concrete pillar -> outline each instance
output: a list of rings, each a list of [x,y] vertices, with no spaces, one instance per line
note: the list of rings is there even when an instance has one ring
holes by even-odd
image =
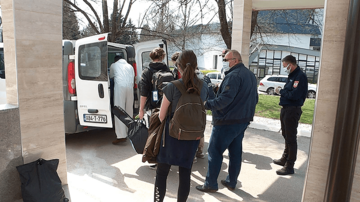
[[[325,191],[329,169],[330,157],[332,145],[339,94],[340,81],[342,69],[346,30],[347,20],[349,8],[349,0],[325,0],[324,19],[325,20],[323,33],[320,70],[318,82],[318,89],[313,126],[308,169],[305,182],[303,196],[303,201],[316,202],[324,201]]]
[[[249,67],[249,53],[250,39],[251,29],[252,7],[252,0],[234,0],[234,10],[233,17],[232,40],[232,49],[239,51],[242,57],[243,62],[246,67]]]
[[[63,1],[45,0],[1,0],[1,4],[3,24],[7,93],[7,101],[11,104],[17,105],[19,109],[22,152],[24,163],[32,162],[39,158],[48,159],[59,159],[60,163],[58,168],[58,172],[63,184],[67,184],[67,177],[63,107],[62,82],[62,5]]]

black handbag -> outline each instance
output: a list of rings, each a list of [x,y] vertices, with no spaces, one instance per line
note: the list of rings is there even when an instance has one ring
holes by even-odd
[[[36,161],[15,167],[20,175],[22,198],[23,196],[23,202],[66,202],[69,200],[65,196],[64,191],[62,187],[61,181],[56,171],[59,163],[59,159],[45,160],[40,158]]]
[[[143,154],[143,151],[145,147],[148,136],[148,129],[146,126],[144,121],[142,120],[135,120],[135,121],[129,124],[128,132],[128,136],[130,140],[135,151],[139,154]]]
[[[116,117],[118,117],[120,121],[122,121],[128,128],[128,138],[129,138],[133,148],[138,154],[142,154],[148,137],[148,129],[145,124],[146,123],[142,120],[134,120],[130,115],[129,116],[125,110],[118,106],[113,106],[112,111]]]

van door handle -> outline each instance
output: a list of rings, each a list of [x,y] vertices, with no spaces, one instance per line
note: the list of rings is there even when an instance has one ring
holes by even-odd
[[[104,98],[104,92],[103,85],[102,84],[98,84],[98,90],[99,96],[100,98]]]
[[[96,109],[88,109],[88,113],[98,113],[98,110]]]

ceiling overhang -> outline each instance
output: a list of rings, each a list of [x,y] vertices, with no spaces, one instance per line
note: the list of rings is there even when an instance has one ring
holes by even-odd
[[[253,0],[252,2],[252,6],[253,10],[281,10],[300,9],[309,9],[324,8],[324,6],[325,0]]]

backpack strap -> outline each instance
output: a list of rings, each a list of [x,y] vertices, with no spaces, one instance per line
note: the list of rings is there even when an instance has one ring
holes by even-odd
[[[174,80],[176,81],[172,81],[172,82],[176,87],[182,94],[182,95],[186,93],[185,85],[179,80]]]

